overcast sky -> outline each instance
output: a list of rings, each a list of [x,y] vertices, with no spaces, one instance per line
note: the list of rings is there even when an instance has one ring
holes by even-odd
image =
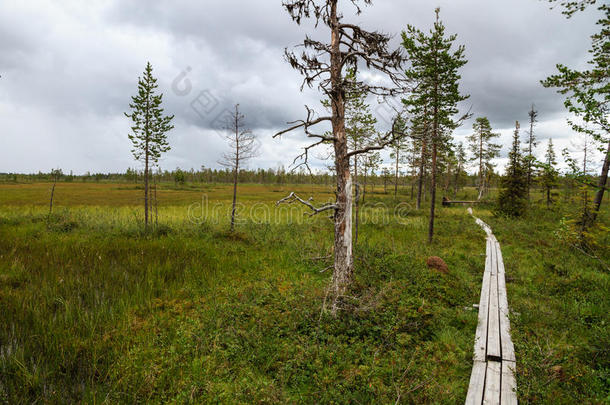
[[[307,33],[323,39],[328,35],[322,26],[315,33],[311,26],[297,27],[280,5],[282,0],[4,0],[0,1],[0,172],[36,172],[58,167],[74,173],[120,171],[139,166],[130,154],[129,121],[124,115],[147,61],[152,62],[167,113],[175,114],[175,129],[168,134],[172,150],[160,161],[163,169],[214,167],[227,146],[216,129],[219,116],[237,102],[242,106],[248,125],[260,139],[260,156],[249,163],[249,167],[289,166],[304,140],[302,132],[286,135],[281,139],[272,139],[272,134],[290,121],[304,117],[304,104],[319,106],[320,94],[313,90],[299,91],[301,77],[283,59],[283,49],[297,44]],[[457,42],[466,46],[467,65],[462,69],[461,91],[472,97],[461,105],[463,112],[472,107],[473,116],[488,116],[493,127],[502,133],[503,157],[507,152],[515,119],[526,125],[531,104],[536,103],[540,121],[535,132],[541,141],[538,151],[541,156],[551,136],[560,150],[576,137],[566,124],[562,97],[540,85],[540,80],[553,73],[556,62],[573,67],[585,67],[598,13],[593,8],[568,20],[557,10],[550,10],[547,1],[533,0],[490,1],[486,0],[376,0],[358,17],[347,0],[341,0],[345,21],[361,23],[364,27],[395,35],[394,46],[399,46],[399,34],[409,24],[429,30],[438,5],[448,32],[458,34]],[[472,122],[467,122],[455,132],[458,140],[471,131]]]

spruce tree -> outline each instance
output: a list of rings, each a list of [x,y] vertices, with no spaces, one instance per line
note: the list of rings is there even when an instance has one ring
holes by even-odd
[[[170,150],[167,138],[167,132],[174,128],[171,122],[174,116],[163,116],[164,111],[161,106],[163,94],[155,94],[155,90],[158,88],[157,79],[152,76],[152,65],[148,62],[145,69],[143,78],[138,77],[138,94],[132,97],[132,103],[128,104],[132,111],[131,114],[124,113],[133,123],[131,127],[132,133],[128,135],[133,145],[131,152],[136,160],[141,161],[144,165],[144,195],[145,217],[145,227],[149,222],[149,207],[150,197],[149,189],[150,167],[157,163],[162,154]]]
[[[512,146],[508,156],[509,160],[505,174],[501,181],[502,189],[499,195],[498,207],[501,214],[511,217],[519,217],[525,214],[527,203],[527,174],[526,165],[521,150],[519,135],[519,122],[517,121],[514,133]]]
[[[459,87],[460,76],[458,70],[467,63],[464,54],[465,46],[458,46],[454,51],[452,48],[457,36],[453,35],[446,36],[444,26],[438,17],[441,9],[437,8],[435,25],[428,35],[410,25],[402,35],[403,43],[411,62],[411,66],[405,73],[407,77],[417,84],[417,90],[410,96],[402,101],[413,115],[429,115],[429,135],[431,150],[431,203],[428,234],[428,241],[432,243],[434,230],[437,172],[437,163],[439,152],[448,147],[451,133],[460,123],[453,117],[458,113],[457,104],[469,97],[460,94]]]
[[[557,163],[556,159],[556,155],[554,149],[552,139],[549,139],[547,150],[545,154],[545,162],[539,165],[542,171],[541,181],[544,188],[546,192],[546,202],[547,208],[551,206],[552,200],[552,189],[557,186],[558,172],[556,168]]]

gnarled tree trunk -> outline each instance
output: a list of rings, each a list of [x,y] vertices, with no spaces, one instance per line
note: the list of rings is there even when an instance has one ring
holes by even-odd
[[[342,85],[340,38],[339,22],[337,16],[337,1],[330,1],[331,34],[331,69],[330,73],[332,86],[331,94],[332,112],[332,126],[334,138],[334,144],[335,164],[337,180],[335,219],[334,258],[334,268],[332,286],[334,296],[333,313],[337,308],[337,299],[344,294],[352,280],[353,272],[352,239],[352,183],[345,126],[345,96]]]

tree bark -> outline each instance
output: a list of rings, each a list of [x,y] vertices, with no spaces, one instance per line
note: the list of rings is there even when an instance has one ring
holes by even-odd
[[[399,157],[400,149],[397,145],[396,149],[396,153],[395,170],[395,184],[394,195],[396,198],[397,194],[398,187],[399,167]]]
[[[478,198],[479,200],[482,196],[483,190],[483,137],[481,133],[480,135],[480,140],[479,161],[479,194]]]
[[[435,71],[433,101],[434,99],[433,114],[432,147],[432,168],[431,191],[430,217],[429,221],[428,242],[432,244],[434,232],[435,209],[436,193],[437,159],[437,151],[439,139],[439,117],[438,119],[439,79],[437,69],[437,59],[436,50],[435,48],[434,67]],[[438,10],[437,12],[437,22],[438,20]]]
[[[157,189],[157,185],[156,178],[154,175],[154,171],[153,173],[153,177],[154,197],[154,203],[155,223],[155,227],[158,227],[158,208]]]
[[[454,182],[455,180],[454,187],[454,191],[453,196],[454,198],[458,195],[457,194],[459,187],[459,180],[461,172],[461,166],[459,163],[456,169],[455,177]]]
[[[340,297],[344,295],[353,278],[352,233],[352,182],[349,164],[348,148],[345,127],[345,114],[344,93],[341,89],[342,82],[339,22],[337,16],[337,0],[330,0],[331,51],[331,81],[332,125],[334,138],[335,166],[337,179],[337,189],[335,217],[334,266],[332,285],[334,297],[332,312],[336,313]]]
[[[416,209],[418,210],[421,208],[422,194],[424,183],[425,158],[427,146],[426,136],[424,134],[424,138],[422,141],[422,145],[420,163],[419,173],[418,180],[418,187],[417,196]]]
[[[145,220],[145,227],[148,228],[149,216],[149,144],[147,139],[145,147],[146,148],[145,153],[145,163],[144,182],[144,186]]]
[[[365,165],[364,174],[364,178],[362,194],[362,203],[365,203],[366,190],[367,182],[367,170]]]
[[[357,164],[358,157],[357,154],[354,158],[354,182],[356,185],[356,191],[355,212],[354,216],[355,222],[355,227],[354,232],[355,232],[353,245],[356,246],[358,241],[359,227],[359,212],[360,204],[359,200],[360,200],[359,192]]]
[[[432,142],[432,168],[431,191],[430,217],[429,221],[428,242],[432,244],[434,232],[435,211],[436,193],[437,161],[437,150],[439,137],[438,136],[439,129],[438,114],[438,108],[437,103],[435,103],[433,115],[434,119],[433,125]],[[436,96],[438,93],[438,78],[436,78],[435,88],[433,88]]]
[[[429,243],[432,243],[433,239],[434,231],[435,211],[436,191],[436,179],[437,171],[436,167],[437,155],[437,147],[436,142],[437,141],[433,140],[432,145],[432,165],[431,194],[430,217],[429,221],[428,240]]]

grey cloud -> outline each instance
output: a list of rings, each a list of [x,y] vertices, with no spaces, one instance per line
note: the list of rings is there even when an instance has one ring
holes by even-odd
[[[35,171],[61,165],[79,172],[121,170],[133,165],[126,136],[129,126],[122,114],[136,90],[137,80],[147,60],[153,63],[168,113],[176,115],[176,129],[169,135],[173,147],[162,162],[164,168],[213,166],[225,145],[214,129],[214,116],[240,102],[248,124],[261,138],[261,156],[250,163],[258,167],[289,165],[307,140],[299,132],[274,141],[270,136],[289,121],[304,117],[304,104],[318,107],[321,96],[315,89],[300,92],[301,77],[283,61],[283,50],[300,42],[306,33],[324,39],[324,30],[313,31],[311,24],[295,26],[278,1],[211,0],[91,1],[85,4],[76,0],[19,2],[15,0],[0,3],[0,123],[5,141],[1,158],[0,171]],[[462,110],[472,105],[474,116],[489,116],[493,126],[509,134],[515,120],[526,121],[528,108],[533,101],[540,112],[540,137],[566,138],[572,135],[566,125],[546,125],[559,122],[565,114],[561,97],[538,82],[553,72],[556,62],[574,66],[585,64],[597,14],[592,9],[567,21],[558,10],[550,11],[545,1],[521,0],[506,2],[440,0],[434,4],[421,0],[393,2],[378,0],[356,17],[350,4],[344,2],[345,19],[395,35],[393,43],[399,47],[400,33],[408,23],[427,30],[434,19],[433,7],[439,5],[448,33],[458,33],[458,43],[465,44],[469,62],[462,71],[462,91],[471,95]],[[202,115],[195,112],[190,103],[203,91],[211,91],[219,102],[215,111]],[[172,90],[173,81],[188,66],[191,89],[186,95]],[[470,131],[471,121],[456,132],[461,137]]]

